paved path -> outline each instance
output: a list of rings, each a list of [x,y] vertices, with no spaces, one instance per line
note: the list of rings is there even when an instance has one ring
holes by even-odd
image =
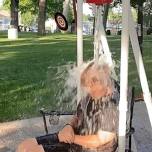
[[[138,102],[140,103],[136,103],[134,107],[134,114],[133,121],[133,125],[135,129],[135,133],[134,136],[136,145],[138,152],[152,152],[152,130],[149,119],[147,112],[146,106],[144,102]]]
[[[16,121],[5,123],[1,123],[0,126],[0,152],[14,152],[18,144],[23,140],[27,138],[32,137],[43,135],[45,134],[44,128],[43,121],[42,117],[38,118],[26,119],[24,120]],[[68,116],[66,116],[61,117],[58,125],[50,125],[49,130],[50,134],[52,132],[56,132],[56,131],[61,129],[68,120],[69,122],[70,117]]]
[[[42,135],[45,133],[44,129],[43,122],[42,118],[31,118],[33,119],[28,119],[24,120],[16,121],[5,123],[1,123],[0,126],[0,152],[15,152],[15,150],[17,146],[20,142],[26,138],[33,137],[37,136]],[[133,124],[136,130],[134,136],[135,142],[138,152],[152,152],[152,134],[150,124],[148,118],[147,111],[146,113],[146,108],[144,103],[137,103],[135,104],[134,115],[134,119]],[[65,116],[60,118],[60,121],[58,125],[50,126],[49,131],[50,132],[54,132],[60,129],[70,118],[70,117]]]

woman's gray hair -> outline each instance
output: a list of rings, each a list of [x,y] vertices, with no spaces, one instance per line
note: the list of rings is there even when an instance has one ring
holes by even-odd
[[[88,73],[92,70],[96,70],[98,71],[100,76],[100,80],[98,81],[102,82],[100,83],[107,87],[111,88],[113,91],[114,87],[114,83],[112,78],[111,77],[111,70],[109,66],[107,65],[109,64],[103,63],[101,64],[92,62],[88,64],[88,65],[84,70],[81,75],[81,85],[85,87],[87,84],[86,85],[86,80],[88,76]]]

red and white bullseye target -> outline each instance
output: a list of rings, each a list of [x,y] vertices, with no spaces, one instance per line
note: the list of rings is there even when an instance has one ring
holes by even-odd
[[[56,13],[55,16],[55,21],[59,29],[64,30],[64,31],[68,29],[68,24],[66,19],[63,14],[59,13]]]

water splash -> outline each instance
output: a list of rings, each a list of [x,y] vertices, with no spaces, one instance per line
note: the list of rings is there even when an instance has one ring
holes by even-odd
[[[48,68],[47,77],[47,85],[49,89],[48,93],[50,93],[49,97],[53,95],[53,103],[50,99],[51,110],[67,111],[76,110],[77,106],[77,85],[79,81],[81,73],[88,65],[88,64],[93,61],[88,61],[90,62],[85,63],[80,67],[76,67],[75,65],[70,63],[70,64],[65,65],[56,67],[50,67]],[[99,102],[93,102],[93,103],[89,112],[88,111],[86,107],[82,108],[84,114],[86,115],[84,123],[84,126],[82,126],[82,131],[81,129],[80,134],[95,134],[100,129],[108,131],[116,131],[117,121],[117,107],[113,104],[109,104],[105,103],[103,106],[101,101],[97,101]],[[86,98],[87,94],[85,90],[83,88],[81,91],[81,97],[82,99]],[[114,68],[111,68],[111,71],[112,77],[116,78],[116,75],[114,75]],[[88,104],[89,103],[87,100],[85,106]],[[99,64],[104,64],[104,62],[100,62]],[[108,120],[111,123],[107,123]],[[113,93],[113,97],[115,96]],[[98,150],[94,150],[92,151],[96,151]]]

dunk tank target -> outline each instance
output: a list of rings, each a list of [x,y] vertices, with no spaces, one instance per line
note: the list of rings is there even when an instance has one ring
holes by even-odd
[[[64,15],[60,13],[56,13],[55,16],[55,21],[59,29],[66,31],[68,28],[68,23]]]

